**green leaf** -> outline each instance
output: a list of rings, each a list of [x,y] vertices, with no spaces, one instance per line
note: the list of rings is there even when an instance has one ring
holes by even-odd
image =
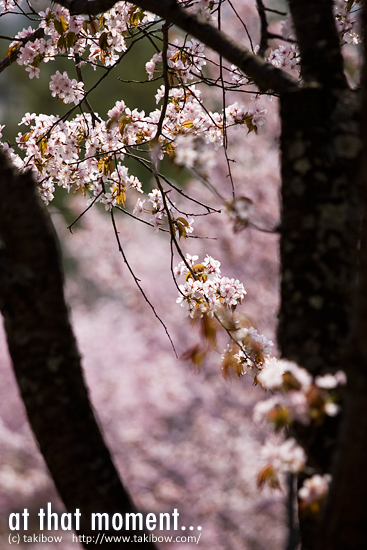
[[[140,9],[135,6],[133,6],[130,11],[129,24],[132,26],[137,27],[141,22],[143,19],[145,15],[144,11]]]
[[[104,15],[103,12],[99,18],[99,29],[100,29],[104,26],[105,22]]]
[[[176,218],[176,222],[180,222],[182,224],[187,227],[191,227],[190,226],[188,222],[185,218],[181,217],[177,217],[179,218]]]
[[[70,49],[76,42],[77,41],[77,37],[75,33],[73,32],[69,32],[66,36],[66,40],[67,48]]]
[[[66,43],[65,38],[62,34],[59,39],[57,45],[59,49],[66,49]]]
[[[245,116],[245,123],[248,129],[248,133],[252,132],[250,131],[255,131],[256,135],[257,133],[257,129],[253,122],[252,116],[251,116],[247,114]]]
[[[62,23],[60,20],[55,19],[54,22],[54,26],[56,31],[62,36],[64,33],[64,31]]]
[[[101,49],[105,51],[107,49],[108,45],[108,34],[105,32],[104,32],[100,35],[99,40],[99,45]]]
[[[90,22],[90,31],[92,35],[95,35],[98,29],[98,25],[95,19],[92,19]]]

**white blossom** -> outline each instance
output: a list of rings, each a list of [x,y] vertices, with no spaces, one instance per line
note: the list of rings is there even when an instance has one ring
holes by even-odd
[[[288,472],[295,473],[299,473],[305,466],[307,457],[303,448],[298,444],[294,438],[289,438],[281,444],[267,441],[261,450],[261,454],[264,460],[273,467],[274,470],[280,473],[284,473]]]
[[[302,487],[298,490],[298,495],[304,506],[306,507],[310,506],[313,502],[319,501],[325,497],[328,491],[331,480],[330,474],[324,474],[323,476],[316,474],[309,478],[304,481]]]

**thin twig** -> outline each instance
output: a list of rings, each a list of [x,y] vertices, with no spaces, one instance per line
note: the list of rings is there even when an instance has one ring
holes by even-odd
[[[228,155],[228,140],[226,118],[226,90],[224,82],[223,73],[223,59],[221,55],[219,57],[220,73],[220,77],[222,93],[222,101],[223,121],[222,119],[223,126],[222,130],[223,134],[223,148],[225,156],[228,172],[228,176],[230,180],[232,193],[232,197],[235,198],[235,190],[230,163]],[[221,30],[221,10],[222,0],[220,0],[218,8],[218,29]]]
[[[174,351],[176,357],[178,357],[177,352],[174,345],[171,337],[165,324],[161,318],[160,318],[151,302],[149,300],[140,284],[140,280],[136,276],[127,260],[127,259],[122,247],[113,212],[113,208],[111,211],[111,219],[116,239],[118,244],[118,248],[128,269],[134,280],[140,292],[152,310],[156,318],[160,322],[164,329]]]
[[[266,11],[277,14],[282,16],[286,16],[288,14],[285,12],[283,12],[272,8],[264,7],[265,11]]]
[[[134,219],[150,227],[154,228],[154,225],[152,223],[145,220],[136,216],[127,210],[124,209],[119,206],[115,206],[114,208]],[[196,235],[187,235],[186,238],[191,239],[213,240],[217,240],[217,238],[204,236]],[[170,231],[169,230],[162,227],[158,227],[158,230],[165,233],[170,233]]]
[[[162,27],[163,40],[162,57],[162,67],[165,90],[161,112],[160,117],[158,122],[156,135],[154,141],[156,141],[158,147],[159,138],[162,133],[163,124],[167,109],[168,106],[170,86],[168,72],[169,74],[169,69],[168,65],[167,54],[169,44],[168,37],[168,33],[170,25],[166,21]]]
[[[293,44],[297,44],[297,40],[289,38],[285,38],[285,37],[280,35],[268,32],[268,38],[271,39],[277,39]]]
[[[75,65],[78,78],[78,81],[84,84],[84,81],[80,64],[81,60],[82,60],[79,54],[75,53],[74,57],[75,61]],[[84,96],[83,101],[85,104],[92,118],[92,125],[95,126],[95,122],[101,122],[101,119],[98,118],[95,113],[91,106],[87,97],[88,96]]]
[[[72,233],[72,228],[84,215],[95,203],[101,195],[102,193],[101,191],[93,200],[88,207],[86,207],[84,211],[66,228]]]
[[[160,181],[157,165],[158,163],[159,139],[162,132],[164,118],[166,113],[169,99],[170,82],[169,81],[169,70],[167,57],[168,45],[169,45],[168,36],[169,24],[165,23],[162,27],[163,38],[162,59],[162,66],[165,91],[161,113],[157,128],[157,132],[152,142],[153,155],[151,160],[153,176],[161,193],[164,209],[167,216],[171,238],[171,247],[173,240],[177,251],[187,268],[196,281],[196,276],[190,265],[188,263],[177,241],[175,230],[169,207],[167,201],[166,194]]]
[[[208,214],[211,213],[220,213],[221,211],[213,208],[188,195],[164,176],[162,173],[158,172],[158,176],[173,189],[180,194],[185,198],[198,205],[206,209]],[[147,160],[140,157],[131,153],[126,149],[126,155],[140,163],[145,168],[152,174],[152,169]]]
[[[19,38],[9,37],[4,35],[0,35],[0,39],[24,43],[25,38]]]
[[[232,3],[231,0],[227,0],[233,11],[238,19],[241,23],[244,28],[246,33],[249,40],[252,53],[254,53],[254,48],[252,39],[250,34],[245,23],[241,17]]]

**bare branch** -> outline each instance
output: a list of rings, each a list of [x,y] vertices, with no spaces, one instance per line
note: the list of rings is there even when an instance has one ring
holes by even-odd
[[[138,279],[133,270],[128,262],[125,254],[122,247],[114,216],[113,209],[111,211],[111,219],[119,251],[123,258],[123,260],[127,267],[141,293],[145,300],[152,310],[155,316],[160,323],[163,327],[170,342],[176,357],[178,357],[174,344],[166,326],[163,321],[159,316],[156,311],[154,306],[149,300],[142,287],[140,283],[140,279]]]
[[[101,191],[83,211],[80,215],[76,216],[78,217],[66,228],[71,232],[69,233],[73,233],[72,228],[84,215],[87,211],[91,209],[92,207],[96,202],[99,198],[101,196],[102,192]]]
[[[169,98],[170,83],[169,80],[169,70],[167,58],[167,54],[169,43],[168,37],[169,29],[169,25],[165,22],[162,27],[163,40],[162,55],[163,77],[165,89],[164,94],[163,103],[160,117],[158,123],[157,130],[155,138],[152,142],[156,141],[158,146],[159,137],[162,133],[164,119],[166,114]],[[154,148],[154,142],[153,145]]]
[[[226,91],[223,74],[223,59],[220,55],[219,63],[219,67],[220,73],[219,78],[221,83],[222,95],[222,101],[223,123],[223,148],[227,166],[228,171],[227,176],[229,178],[231,185],[232,195],[233,199],[235,196],[235,188],[231,169],[230,160],[228,156],[228,137],[227,133],[226,110]],[[222,0],[220,1],[218,8],[218,29],[221,29],[221,10]]]
[[[238,19],[241,23],[245,31],[250,43],[251,50],[254,54],[254,48],[252,39],[247,27],[247,26],[244,21],[241,17],[231,1],[232,0],[227,0],[233,11]]]
[[[75,53],[74,57],[75,61],[75,65],[78,78],[78,81],[84,84],[84,80],[83,77],[80,63],[82,60],[79,54]],[[91,115],[93,125],[95,125],[95,122],[101,122],[101,121],[96,115],[94,111],[91,106],[87,96],[85,95],[83,99],[84,102],[87,108],[87,109]]]

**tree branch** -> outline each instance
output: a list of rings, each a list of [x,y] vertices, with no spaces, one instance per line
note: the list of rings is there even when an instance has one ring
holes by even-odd
[[[14,49],[11,54],[1,60],[0,61],[0,73],[6,68],[12,64],[16,61],[20,51],[20,47],[25,45],[27,42],[36,40],[44,37],[44,28],[39,28],[34,32],[23,39],[19,39],[20,45],[19,43],[19,48]]]
[[[135,512],[135,507],[120,480],[95,418],[83,377],[80,358],[68,316],[68,311],[64,300],[62,272],[53,228],[46,209],[41,203],[31,172],[21,174],[12,167],[0,149],[0,309],[4,317],[9,349],[16,377],[27,412],[29,420],[57,489],[68,511],[74,512],[78,507],[81,513],[81,534],[96,537],[96,532],[91,530],[90,520],[92,512],[120,513]],[[120,543],[104,543],[97,546],[102,550],[120,547]],[[138,547],[142,550],[154,550],[155,546],[150,543],[141,543]],[[125,544],[126,548],[136,550],[136,543]]]
[[[192,13],[178,5],[175,0],[136,0],[134,4],[159,16],[193,36],[215,51],[229,62],[235,65],[249,77],[258,87],[262,91],[271,90],[279,94],[296,87],[297,83],[293,78],[281,70],[266,62],[258,56],[254,55],[245,47],[240,45],[224,33],[211,25],[201,21]],[[83,14],[96,15],[112,8],[116,1],[112,0],[56,0],[59,4],[69,9],[71,14]]]

